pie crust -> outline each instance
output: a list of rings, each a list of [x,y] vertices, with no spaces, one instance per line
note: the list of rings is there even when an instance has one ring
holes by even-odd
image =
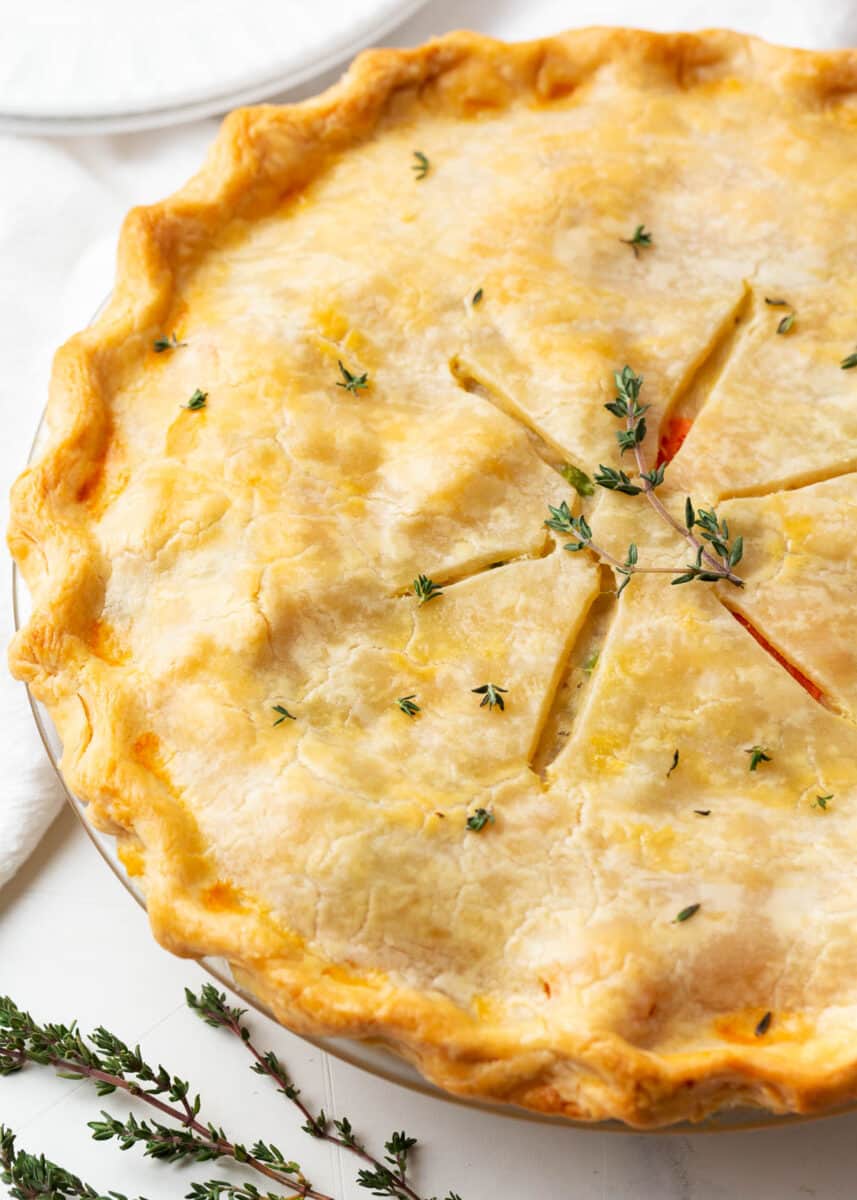
[[[839,367],[857,342],[857,52],[799,53],[726,32],[663,36],[634,31],[587,30],[516,46],[461,32],[415,49],[368,52],[331,91],[298,106],[250,108],[228,116],[201,172],[166,202],[132,211],[122,228],[116,289],[104,314],[57,353],[50,392],[48,448],[14,486],[10,544],[34,598],[34,615],[11,647],[11,668],[49,708],[64,741],[63,775],[144,886],[154,935],[175,954],[227,956],[241,978],[290,1029],[383,1040],[446,1090],[581,1119],[655,1126],[741,1104],[809,1114],[857,1097],[857,654],[852,629],[857,568],[857,372]],[[611,572],[544,526],[548,504],[581,504],[556,467],[619,465],[611,376],[626,363],[645,378],[649,444],[689,428],[659,495],[679,515],[687,494],[716,508],[744,538],[743,588],[637,574],[618,601]],[[641,563],[683,564],[687,548],[640,498],[599,490],[581,503],[604,545],[638,544]],[[411,584],[425,572],[444,594],[419,605]],[[506,688],[504,711],[471,690],[489,681]],[[494,818],[477,831],[465,824],[479,807]],[[156,355],[154,340],[174,333],[181,344]],[[421,710],[410,717],[395,702],[410,694]],[[626,244],[642,223],[652,244]],[[770,758],[749,770],[753,744]]]

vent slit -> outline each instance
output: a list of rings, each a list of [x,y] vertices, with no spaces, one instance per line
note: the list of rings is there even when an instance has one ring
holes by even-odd
[[[548,768],[559,755],[572,736],[574,725],[582,708],[591,678],[598,671],[598,659],[617,613],[617,600],[612,572],[608,568],[601,566],[601,590],[592,603],[577,632],[560,661],[553,686],[549,691],[551,699],[545,706],[543,719],[530,756],[530,766],[537,775],[544,778]]]
[[[741,330],[751,312],[753,305],[753,292],[749,284],[745,281],[741,294],[717,325],[708,344],[689,368],[673,395],[662,423],[657,463],[669,462],[675,457],[734,353]]]
[[[794,663],[788,659],[782,651],[777,649],[744,613],[734,608],[721,597],[717,597],[723,606],[766,653],[803,688],[812,699],[821,706],[835,715],[849,720],[853,720],[850,714],[838,705],[824,692],[823,688],[808,676]]]

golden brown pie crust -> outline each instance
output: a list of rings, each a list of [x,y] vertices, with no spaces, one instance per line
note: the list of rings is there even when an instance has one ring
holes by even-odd
[[[575,1118],[654,1126],[736,1105],[815,1113],[857,1096],[857,939],[853,918],[857,783],[853,613],[857,378],[838,366],[857,339],[853,269],[857,191],[857,52],[799,53],[726,32],[668,36],[590,29],[512,47],[465,32],[410,50],[369,51],[330,92],[297,106],[252,108],[228,116],[201,172],[167,201],[131,212],[123,226],[115,291],[104,314],[57,353],[50,390],[50,445],[14,488],[9,542],[34,597],[34,614],[11,648],[11,668],[49,708],[64,740],[63,774],[144,884],[154,935],[175,954],[222,955],[283,1024],[301,1032],[382,1039],[445,1089]],[[628,361],[645,377],[653,443],[676,413],[694,424],[667,474],[666,499],[714,502],[745,537],[744,591],[637,576],[616,606],[592,557],[567,554],[543,525],[547,504],[576,499],[554,466],[616,463],[610,373]],[[600,493],[584,503],[604,540],[672,565],[677,543],[634,499]],[[481,708],[472,691],[487,675],[508,688],[506,712]],[[409,583],[422,570],[444,584],[444,596],[418,608]],[[782,337],[764,298],[787,298],[796,325]],[[368,376],[368,389],[337,389],[337,359]],[[490,807],[497,820],[476,834],[463,821],[476,804]],[[729,609],[742,615],[795,669],[790,676]],[[621,241],[644,221],[654,244],[637,255]],[[153,339],[175,329],[186,346],[154,356]],[[773,762],[750,774],[745,750],[768,745]],[[412,721],[394,706],[401,694],[418,694],[423,711]],[[180,408],[197,386],[209,392],[204,410]],[[410,171],[415,149],[429,158],[425,179]],[[675,924],[676,912],[700,901],[694,919]],[[297,716],[274,728],[276,702]]]

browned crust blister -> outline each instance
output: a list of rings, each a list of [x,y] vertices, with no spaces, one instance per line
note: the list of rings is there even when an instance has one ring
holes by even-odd
[[[154,933],[175,954],[226,956],[236,964],[239,976],[285,1024],[301,1032],[377,1038],[396,1048],[440,1086],[463,1095],[496,1099],[588,1121],[614,1117],[639,1127],[701,1117],[723,1105],[753,1104],[780,1111],[817,1112],[857,1095],[857,1061],[836,1073],[785,1048],[732,1047],[666,1057],[647,1053],[610,1034],[596,1039],[474,1018],[441,995],[407,991],[383,975],[358,976],[307,952],[250,905],[228,913],[211,911],[197,899],[203,853],[186,853],[196,836],[191,816],[181,813],[157,775],[121,751],[136,736],[124,685],[88,646],[82,632],[97,611],[111,564],[101,561],[81,500],[95,487],[110,443],[111,377],[147,350],[175,304],[177,279],[227,223],[266,215],[356,142],[371,136],[400,92],[413,91],[463,117],[528,94],[537,103],[568,97],[607,62],[625,72],[657,72],[685,89],[718,75],[768,75],[794,103],[819,107],[851,101],[857,82],[857,53],[806,53],[773,48],[755,40],[724,32],[667,36],[628,31],[589,30],[513,47],[469,33],[452,34],[415,50],[374,50],[360,56],[342,81],[320,97],[293,107],[262,106],[238,111],[227,117],[200,173],[168,200],[130,213],[122,228],[115,292],[96,324],[70,340],[56,355],[49,396],[49,446],[13,487],[9,544],[34,596],[33,615],[10,647],[11,668],[53,712],[65,740],[64,775],[98,822],[146,845],[145,883]],[[178,835],[184,848],[180,856],[170,854]],[[85,678],[87,704],[79,696],[80,681]]]

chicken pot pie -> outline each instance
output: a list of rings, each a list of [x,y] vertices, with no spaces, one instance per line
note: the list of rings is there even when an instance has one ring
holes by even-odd
[[[461,33],[413,50],[364,53],[334,89],[297,107],[256,107],[229,116],[201,172],[168,201],[131,212],[122,231],[116,289],[105,313],[57,354],[49,403],[50,445],[14,488],[10,543],[34,597],[33,617],[11,647],[12,669],[49,708],[64,741],[63,773],[144,887],[155,937],[178,955],[220,954],[284,1024],[298,1031],[383,1040],[445,1089],[575,1118],[654,1126],[736,1105],[814,1113],[857,1097],[857,653],[852,632],[857,545],[857,52],[804,54],[723,32],[673,36],[591,29],[516,47]]]

